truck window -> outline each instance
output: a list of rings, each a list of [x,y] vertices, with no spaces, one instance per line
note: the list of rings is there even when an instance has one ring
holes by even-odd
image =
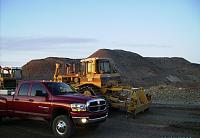
[[[50,82],[46,82],[48,83],[45,83],[50,92],[54,95],[65,95],[71,93],[69,94],[75,93],[77,92],[73,90],[68,84],[62,83]]]
[[[26,96],[28,93],[29,88],[30,84],[28,83],[23,83],[20,88],[19,91],[18,95],[21,96]]]
[[[38,83],[33,83],[31,92],[31,96],[45,96],[46,94],[46,90],[43,86],[42,84]]]

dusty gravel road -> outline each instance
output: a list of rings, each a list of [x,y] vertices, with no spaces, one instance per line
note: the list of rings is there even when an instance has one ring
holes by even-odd
[[[161,138],[200,138],[200,108],[195,108],[171,107],[158,105],[154,105],[148,112],[142,114],[138,114],[136,119],[129,118],[127,119],[125,113],[117,111],[113,111],[111,116],[105,123],[101,124],[98,128],[94,129],[84,128],[78,128],[75,133],[74,138],[130,138]],[[0,138],[53,138],[53,136],[46,122],[38,121],[10,119],[8,120],[4,120],[0,127]]]

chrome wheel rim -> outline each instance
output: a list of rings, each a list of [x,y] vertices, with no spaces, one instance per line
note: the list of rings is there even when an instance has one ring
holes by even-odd
[[[63,120],[59,120],[56,126],[56,130],[59,135],[64,135],[66,133],[67,129],[67,125]]]

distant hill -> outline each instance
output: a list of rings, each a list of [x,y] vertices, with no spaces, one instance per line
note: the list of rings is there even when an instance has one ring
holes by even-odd
[[[114,62],[116,66],[122,77],[123,82],[125,82],[138,87],[140,86],[144,87],[146,86],[150,86],[162,84],[184,84],[182,85],[191,84],[200,84],[200,65],[192,63],[182,58],[172,57],[174,58],[159,58],[143,57],[139,54],[127,51],[121,50],[100,49],[88,57],[104,57],[111,58]],[[55,67],[55,63],[59,63],[63,65],[69,63],[75,62],[76,63],[80,62],[80,59],[59,58],[55,57],[51,57],[37,60],[32,60],[22,67],[23,71],[23,75],[24,79],[52,79],[54,73]]]

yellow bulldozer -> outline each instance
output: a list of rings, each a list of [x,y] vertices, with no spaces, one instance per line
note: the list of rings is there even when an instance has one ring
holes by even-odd
[[[56,63],[56,67],[54,77],[54,81],[57,82],[64,82],[72,85],[73,87],[78,89],[78,91],[87,96],[101,96],[105,98],[107,100],[111,107],[120,109],[124,110],[128,113],[134,114],[134,118],[135,117],[137,113],[144,111],[149,109],[151,101],[151,97],[150,95],[146,95],[143,88],[134,88],[128,85],[122,85],[120,77],[120,75],[117,71],[112,60],[108,58],[101,58],[95,57],[97,58],[88,58],[81,60],[79,65],[75,64],[70,64],[64,65],[65,72],[63,75],[60,70],[61,69],[61,65]]]

